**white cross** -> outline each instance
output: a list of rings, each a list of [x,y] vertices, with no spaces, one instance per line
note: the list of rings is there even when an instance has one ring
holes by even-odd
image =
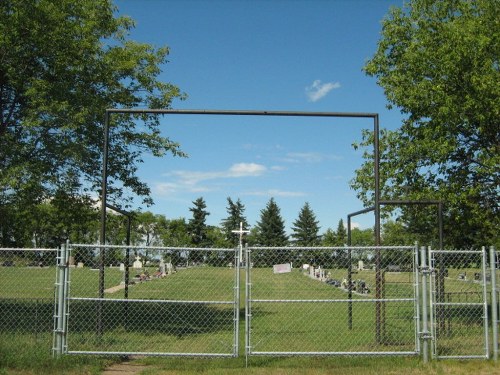
[[[240,222],[240,226],[239,230],[232,230],[232,233],[239,234],[239,260],[241,264],[242,262],[243,243],[242,245],[243,234],[247,234],[251,232],[248,230],[243,230],[243,224],[244,223]]]

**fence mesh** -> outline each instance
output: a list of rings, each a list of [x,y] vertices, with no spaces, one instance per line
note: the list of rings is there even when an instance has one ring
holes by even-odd
[[[432,327],[434,341],[433,354],[437,357],[483,357],[488,355],[487,297],[486,291],[491,281],[490,274],[486,272],[484,252],[480,251],[436,251],[430,251],[431,266],[433,270],[431,281]]]
[[[67,347],[69,353],[87,352],[92,353],[147,353],[161,355],[187,354],[198,355],[235,355],[235,332],[238,305],[237,301],[235,255],[235,249],[134,248],[114,247],[99,248],[72,244],[69,259],[69,278],[70,282]]]
[[[418,294],[415,266],[415,247],[400,248],[248,248],[247,271],[249,275],[248,317],[247,354],[354,354],[358,353],[381,354],[400,353],[409,354],[418,353],[418,344],[416,335],[418,318],[417,308]]]
[[[41,345],[50,350],[53,329],[54,299],[55,261],[57,254],[57,249],[12,249],[0,248],[0,343],[7,345],[15,343],[21,346]]]

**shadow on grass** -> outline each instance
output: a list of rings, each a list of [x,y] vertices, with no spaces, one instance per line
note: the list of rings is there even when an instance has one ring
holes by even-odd
[[[7,299],[0,299],[0,332],[12,332],[31,333],[35,334],[45,332],[52,332],[54,325],[53,319],[54,311],[54,300],[50,298],[28,299],[15,299],[9,298]]]
[[[100,328],[103,332],[118,329],[122,329],[128,332],[136,332],[140,333],[151,332],[162,334],[174,335],[180,338],[189,335],[233,330],[233,323],[234,313],[232,305],[212,305],[192,303],[118,302],[109,300],[101,301],[72,301],[70,305],[69,331],[74,333],[95,332]]]

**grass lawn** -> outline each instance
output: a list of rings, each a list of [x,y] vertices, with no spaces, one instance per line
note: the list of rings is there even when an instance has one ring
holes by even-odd
[[[102,335],[97,334],[99,303],[95,301],[70,300],[68,350],[151,352],[233,353],[234,308],[233,301],[235,269],[208,267],[180,269],[173,275],[129,286],[129,299],[145,299],[149,302],[115,302],[125,297],[123,288],[106,294],[101,306]],[[281,351],[302,352],[415,351],[414,309],[412,301],[387,302],[381,305],[384,324],[380,331],[382,341],[377,343],[374,294],[375,275],[374,271],[361,271],[352,279],[363,279],[371,288],[370,294],[353,294],[352,311],[352,329],[348,324],[347,291],[313,279],[295,268],[291,273],[274,275],[271,268],[253,268],[251,272],[251,342],[252,352]],[[51,360],[55,268],[0,267],[0,374],[63,373],[73,374],[98,373],[106,366],[120,358],[66,356],[58,361]],[[455,361],[436,362],[424,367],[418,358],[409,357],[387,358],[357,357],[251,357],[246,369],[244,355],[244,301],[245,277],[241,272],[239,359],[146,358],[139,361],[152,366],[146,373],[169,374],[205,373],[210,374],[254,373],[293,374],[371,374],[378,373],[401,374],[491,374],[500,373],[493,363],[486,361],[459,362]],[[452,308],[447,323],[451,333],[438,339],[442,352],[475,348],[481,351],[482,320],[475,309]],[[94,298],[98,296],[98,270],[72,268],[70,275],[71,298]],[[458,270],[450,270],[445,282],[445,292],[452,303],[466,297],[473,301],[480,294],[481,287],[478,282],[457,280]],[[413,297],[413,274],[404,272],[386,272],[384,298],[404,299]],[[117,268],[106,268],[105,289],[120,285],[124,274]],[[346,276],[346,269],[329,270],[333,278],[341,280]],[[311,302],[288,302],[267,300],[311,300]],[[183,302],[168,303],[158,302],[166,300]]]

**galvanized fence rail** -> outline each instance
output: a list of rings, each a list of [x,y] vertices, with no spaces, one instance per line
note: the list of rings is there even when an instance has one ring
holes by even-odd
[[[38,345],[46,345],[49,349],[52,338],[54,315],[54,291],[55,261],[57,254],[57,249],[38,248],[0,248],[0,341],[6,343],[15,341],[34,342]]]
[[[419,330],[419,290],[416,247],[248,247],[246,251],[246,324],[245,351],[247,356],[258,355],[416,355],[420,353]]]
[[[238,252],[234,249],[112,246],[70,244],[67,255],[61,257],[64,264],[58,282],[64,280],[67,286],[62,288],[64,296],[60,300],[64,307],[57,307],[61,315],[66,317],[59,324],[60,336],[55,332],[56,341],[61,353],[74,354],[179,356],[238,356],[239,298]]]
[[[487,271],[486,263],[487,257],[484,247],[482,251],[468,250],[435,250],[429,249],[429,266],[432,271],[432,275],[430,279],[431,327],[433,341],[432,352],[434,358],[455,358],[459,359],[478,358],[489,358],[488,296],[487,289],[491,282],[490,276]]]

